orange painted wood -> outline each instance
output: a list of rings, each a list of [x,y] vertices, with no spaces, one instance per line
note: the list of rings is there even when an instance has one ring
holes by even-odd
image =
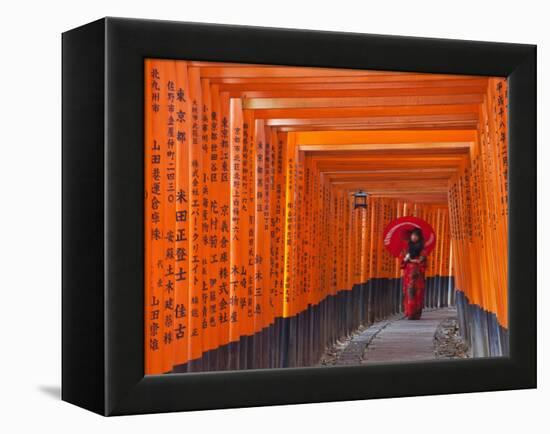
[[[430,222],[438,234],[437,244],[428,261],[427,276],[454,276],[457,287],[470,301],[495,314],[503,327],[507,327],[507,95],[505,79],[392,72],[161,60],[145,61],[145,369],[147,374],[161,374],[179,366],[219,369],[235,368],[224,359],[209,361],[202,356],[271,327],[279,317],[291,318],[333,295],[374,278],[399,278],[399,262],[387,254],[382,242],[382,230],[392,219],[405,215],[417,215]],[[353,210],[353,193],[361,188],[370,194],[367,210]],[[299,348],[297,358],[304,358],[309,349]],[[323,324],[319,333],[326,335],[331,323]],[[258,356],[265,365],[267,358],[264,354]]]

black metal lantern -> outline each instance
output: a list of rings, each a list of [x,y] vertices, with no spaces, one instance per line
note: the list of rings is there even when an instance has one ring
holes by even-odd
[[[367,199],[368,195],[367,193],[362,191],[363,190],[360,190],[353,194],[354,198],[354,209],[361,208],[367,209]]]

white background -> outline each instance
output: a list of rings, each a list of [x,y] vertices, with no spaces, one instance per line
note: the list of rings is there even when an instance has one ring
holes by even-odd
[[[61,235],[61,32],[104,16],[117,16],[295,28],[529,43],[539,45],[538,117],[539,121],[539,222],[543,225],[549,212],[546,191],[550,188],[548,170],[549,77],[548,57],[544,51],[550,25],[542,1],[422,1],[418,0],[305,2],[280,0],[247,2],[238,0],[162,1],[27,1],[2,2],[0,30],[0,112],[0,274],[0,431],[6,433],[31,432],[91,433],[106,432],[189,433],[230,432],[283,433],[296,432],[333,433],[343,430],[358,432],[456,433],[483,432],[544,432],[549,428],[548,399],[548,331],[550,319],[540,308],[548,303],[548,285],[539,285],[539,389],[535,390],[363,401],[112,418],[103,418],[59,400],[60,375]],[[538,264],[547,263],[550,231],[546,225],[540,231]]]

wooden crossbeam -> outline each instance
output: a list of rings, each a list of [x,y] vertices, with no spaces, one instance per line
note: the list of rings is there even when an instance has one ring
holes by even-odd
[[[254,114],[256,119],[266,119],[289,118],[299,119],[330,118],[382,117],[389,116],[408,116],[431,115],[475,113],[479,113],[479,104],[431,104],[429,105],[409,105],[357,107],[290,108],[268,109],[257,110]]]
[[[357,144],[378,143],[397,144],[395,143],[435,142],[439,143],[448,142],[473,142],[476,138],[476,131],[469,130],[451,131],[431,131],[401,131],[397,132],[387,131],[343,131],[311,132],[295,133],[296,143],[301,146],[306,145],[342,145]]]
[[[209,78],[210,82],[218,88],[220,92],[236,93],[241,97],[244,92],[267,91],[295,91],[328,90],[360,90],[379,89],[383,90],[398,89],[407,92],[411,89],[424,88],[438,88],[455,89],[456,93],[467,87],[479,89],[487,87],[487,78],[479,77],[469,78],[459,77],[437,79],[421,76],[426,79],[390,81],[376,81],[372,76],[367,79],[363,77],[311,77],[289,78],[288,77],[236,79],[224,78]]]
[[[229,96],[233,98],[258,99],[307,98],[351,98],[384,97],[423,96],[475,95],[482,95],[486,86],[475,86],[449,87],[445,86],[439,87],[416,87],[361,89],[354,88],[344,89],[335,88],[327,84],[325,88],[315,89],[303,89],[299,86],[294,86],[294,89],[279,89],[271,90],[267,89],[242,91],[238,90],[228,90]]]
[[[385,143],[363,143],[341,144],[302,144],[298,146],[299,150],[307,152],[316,152],[322,155],[329,152],[333,154],[336,153],[345,153],[349,157],[354,157],[351,152],[359,153],[363,152],[382,151],[388,153],[395,151],[420,152],[424,153],[428,151],[435,153],[433,154],[454,152],[463,153],[468,151],[472,142],[422,142],[400,143]]]
[[[266,125],[279,127],[282,126],[294,126],[298,127],[311,126],[334,125],[368,125],[389,124],[404,125],[416,122],[430,122],[434,123],[445,122],[457,122],[461,121],[473,123],[477,123],[479,118],[478,113],[458,113],[454,114],[436,114],[420,115],[398,116],[357,117],[314,118],[305,119],[295,118],[274,118],[266,120]]]
[[[482,94],[452,94],[454,95],[387,96],[357,97],[297,98],[248,98],[243,101],[243,108],[256,110],[269,109],[300,108],[367,107],[396,106],[434,105],[437,104],[478,104],[482,102],[483,98]]]
[[[466,79],[480,80],[480,76],[473,76],[395,72],[337,69],[286,67],[250,67],[246,66],[229,68],[219,67],[205,68],[201,67],[201,77],[210,79],[214,83],[230,83],[235,84],[244,83],[289,82],[299,83],[340,82],[380,82],[384,83],[399,82],[467,80]]]

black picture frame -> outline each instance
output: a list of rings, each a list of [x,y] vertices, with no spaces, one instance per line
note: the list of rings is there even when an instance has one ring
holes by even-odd
[[[62,34],[63,108],[63,181],[62,342],[63,348],[62,399],[103,415],[112,415],[347,400],[518,389],[536,387],[536,46],[530,45],[265,28],[113,18],[105,18]],[[144,180],[144,82],[143,61],[145,57],[193,60],[500,76],[509,78],[509,357],[345,367],[298,368],[144,376],[144,272],[143,190]]]

